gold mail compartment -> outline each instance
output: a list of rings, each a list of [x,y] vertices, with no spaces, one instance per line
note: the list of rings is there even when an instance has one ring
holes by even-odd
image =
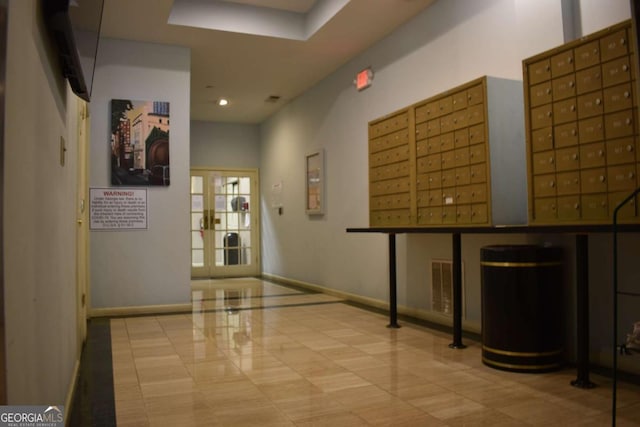
[[[530,98],[531,106],[535,107],[552,102],[552,89],[550,80],[539,84],[531,87],[530,92]]]
[[[462,167],[457,167],[455,170],[455,179],[456,185],[465,185],[470,184],[471,180],[470,173],[470,169],[467,165]]]
[[[415,107],[415,122],[420,123],[432,119],[435,115],[436,110],[437,111],[437,102],[433,102],[425,104]]]
[[[454,129],[454,118],[453,114],[449,114],[442,116],[440,119],[440,132],[443,133],[452,132]]]
[[[563,220],[578,220],[581,216],[580,200],[580,196],[568,196],[564,197],[557,197],[557,209],[558,219]]]
[[[453,168],[456,166],[455,158],[455,154],[453,150],[443,152],[441,158],[441,162],[442,168],[443,170]]]
[[[627,82],[632,80],[632,67],[629,55],[624,57],[615,59],[602,65],[603,83],[603,87],[607,87],[622,83]]]
[[[571,97],[576,95],[576,82],[575,77],[572,73],[571,75],[565,76],[558,78],[553,79],[552,84],[552,90],[554,102],[555,101]]]
[[[453,110],[456,111],[462,110],[466,109],[468,104],[467,101],[467,91],[461,91],[452,95]]]
[[[371,210],[381,210],[400,209],[404,208],[408,209],[410,206],[410,194],[406,193],[407,194],[397,194],[382,196],[375,196],[371,198]]]
[[[553,108],[551,104],[547,104],[542,106],[531,109],[531,129],[537,129],[546,127],[550,127],[553,123]]]
[[[471,204],[471,223],[486,223],[488,219],[488,209],[486,203],[482,203],[478,204]]]
[[[574,72],[574,51],[570,49],[565,51],[551,57],[551,74],[553,78],[563,75]]]
[[[533,152],[548,150],[552,149],[554,140],[553,135],[553,128],[542,128],[544,129],[539,129],[532,132],[532,139],[531,143]],[[577,127],[575,131],[576,135],[576,145],[577,143]]]
[[[453,110],[453,105],[452,101],[453,101],[451,96],[448,96],[438,101],[438,105],[439,113],[440,116],[446,115],[452,112]]]
[[[463,205],[458,205],[456,208],[456,222],[462,224],[466,224],[471,223],[471,207],[468,203]]]
[[[443,133],[440,137],[440,151],[445,152],[443,151],[453,150],[454,148],[454,135],[453,131],[448,133]]]
[[[601,61],[605,62],[609,60],[629,53],[629,39],[625,29],[618,31],[613,34],[606,36],[600,39]]]
[[[403,145],[407,144],[409,140],[408,129],[402,129],[402,130],[370,140],[369,149],[372,153],[381,151]]]
[[[428,208],[419,208],[418,211],[418,221],[417,221],[419,225],[435,225],[442,224],[442,207],[430,207]]]
[[[579,96],[577,100],[578,108],[578,118],[581,119],[590,117],[598,115],[604,113],[604,109],[603,94],[601,90],[594,92]]]
[[[546,197],[555,196],[557,187],[556,178],[556,174],[548,174],[546,175],[542,175],[534,176],[533,181],[534,179],[534,195],[536,198],[541,197]]]
[[[574,49],[575,67],[576,70],[580,70],[586,68],[596,65],[600,63],[600,54],[599,41],[595,39],[595,41],[587,43],[577,47]]]
[[[417,173],[424,173],[438,171],[441,169],[441,164],[442,162],[440,153],[436,153],[423,157],[417,159]]]
[[[464,204],[469,204],[471,201],[471,185],[463,185],[455,187],[455,201],[457,205]]]
[[[421,191],[417,193],[417,203],[418,207],[437,206],[442,205],[442,190],[429,190],[427,191]]]
[[[441,174],[441,185],[443,188],[448,187],[452,187],[456,185],[456,173],[455,169],[446,169],[448,170],[443,170]]]
[[[628,193],[632,192],[637,186],[637,180],[636,165],[634,164],[628,165],[612,166],[607,168],[608,184],[608,190],[611,192],[620,192],[625,191]]]
[[[557,150],[556,151],[556,172],[565,171],[578,170],[580,167],[580,163],[579,146],[573,146],[573,147]]]
[[[487,166],[483,162],[479,164],[475,164],[470,166],[470,183],[483,183],[487,181]]]
[[[636,147],[633,136],[619,139],[607,141],[606,145],[607,165],[614,165],[630,163],[634,163],[636,160]]]
[[[411,217],[410,210],[398,209],[399,210],[375,211],[370,211],[370,223],[379,226],[396,226],[411,225]]]
[[[455,111],[452,115],[453,127],[456,131],[460,129],[466,128],[468,125],[468,115],[466,110],[461,110],[463,111]]]
[[[618,111],[626,109],[631,109],[633,106],[632,91],[632,87],[631,83],[625,83],[620,85],[608,88],[604,90],[604,112],[607,113]]]
[[[635,218],[638,214],[637,201],[633,199],[630,201],[620,209],[618,215],[618,219],[630,219]],[[628,197],[630,192],[623,192],[621,193],[610,193],[608,196],[608,200],[609,216],[613,219],[614,212],[617,206],[624,200]]]
[[[469,145],[469,130],[465,128],[465,129],[455,131],[454,134],[454,147],[456,148],[465,147]]]
[[[546,198],[534,198],[534,218],[541,221],[548,220],[552,220],[557,218],[557,202],[555,197],[550,197]]]
[[[575,171],[571,172],[558,173],[556,176],[557,184],[557,195],[559,196],[564,195],[579,194],[581,189],[580,182],[580,175],[579,171]]]
[[[555,156],[556,156],[555,151],[551,150],[551,151],[540,152],[533,155],[533,171],[534,175],[546,174],[555,172],[555,165],[556,161]]]
[[[484,101],[484,97],[483,93],[484,93],[482,85],[475,85],[467,90],[467,102],[468,106],[469,106],[481,103]]]
[[[602,168],[595,168],[593,169],[588,169],[580,171],[581,192],[585,194],[590,193],[607,193],[607,176],[606,169]]]
[[[530,84],[536,84],[551,79],[551,72],[550,59],[545,59],[535,63],[529,64],[528,69],[528,77]]]
[[[432,172],[428,174],[427,175],[428,188],[431,189],[438,189],[442,187],[442,175],[440,171],[436,171],[438,172]]]
[[[598,90],[602,88],[602,76],[601,65],[596,66],[580,71],[576,73],[576,77],[577,93],[578,95],[593,91]]]
[[[485,141],[485,124],[478,124],[469,128],[469,144],[477,144]]]
[[[602,194],[584,195],[581,198],[582,218],[590,220],[600,220],[608,218],[608,197],[606,193]]]
[[[409,148],[406,146],[401,146],[399,147],[371,154],[370,157],[370,166],[375,167],[397,162],[408,160],[409,156]]]
[[[387,134],[408,126],[408,111],[403,112],[394,116],[375,123],[369,126],[369,138],[375,138]]]
[[[471,126],[479,124],[484,122],[485,118],[484,117],[484,104],[476,104],[478,105],[471,106],[467,109],[468,115],[468,125]]]
[[[469,163],[469,148],[467,147],[462,147],[464,148],[459,148],[454,150],[454,159],[455,165],[456,167],[468,165]]]
[[[372,181],[378,181],[401,177],[405,176],[409,177],[409,161],[404,161],[402,162],[394,163],[389,165],[385,165],[371,169],[371,175],[370,177]]]
[[[429,120],[427,123],[427,137],[433,137],[438,135],[441,133],[440,126],[440,119],[436,118],[436,119]]]
[[[593,142],[602,141],[604,138],[604,130],[603,121],[602,117],[599,116],[591,118],[578,121],[578,130],[580,138],[580,144],[584,144]]]
[[[445,224],[455,224],[457,221],[457,211],[455,206],[446,206],[442,208],[442,223]]]
[[[601,142],[597,143],[582,145],[580,147],[580,164],[581,168],[593,168],[598,167],[605,166],[605,144]]]
[[[416,139],[417,140],[423,140],[427,138],[428,136],[427,125],[426,121],[416,125],[415,131]]]
[[[410,189],[410,184],[408,178],[397,178],[395,179],[387,180],[378,182],[374,182],[370,183],[370,194],[373,196],[394,194],[397,193],[408,193]]]
[[[469,163],[472,164],[479,163],[483,163],[487,161],[486,150],[486,146],[483,142],[483,144],[479,144],[473,145],[469,147]]]
[[[482,184],[473,184],[470,186],[470,190],[471,202],[473,203],[488,202],[487,191],[487,187],[484,183]]]
[[[556,126],[554,127],[555,141],[555,146],[556,148],[578,145],[579,141],[578,134],[578,126],[577,122],[573,121],[565,124]]]
[[[633,135],[634,131],[634,120],[635,110],[624,110],[624,111],[613,113],[606,115],[604,120],[605,124],[605,132],[607,139],[619,138]]]
[[[554,124],[559,124],[577,120],[577,113],[576,98],[571,98],[563,101],[554,102],[553,107],[553,114]]]

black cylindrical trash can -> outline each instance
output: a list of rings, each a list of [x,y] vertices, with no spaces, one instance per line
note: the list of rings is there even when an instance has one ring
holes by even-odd
[[[562,248],[527,245],[496,245],[481,248],[482,326],[482,359],[484,364],[497,369],[520,372],[547,372],[560,368],[563,360],[562,283]]]

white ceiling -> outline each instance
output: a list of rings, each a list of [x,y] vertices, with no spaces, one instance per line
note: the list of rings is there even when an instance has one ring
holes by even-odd
[[[191,48],[191,119],[224,122],[259,123],[342,65],[427,7],[436,0],[174,0],[105,0],[101,36],[131,40],[185,46]],[[216,100],[222,97],[229,99],[230,104],[225,107],[216,106]],[[171,14],[180,18],[179,25],[168,24]],[[278,102],[266,102],[270,96],[281,96]]]

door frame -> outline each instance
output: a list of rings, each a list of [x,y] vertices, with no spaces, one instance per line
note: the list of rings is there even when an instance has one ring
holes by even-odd
[[[86,339],[87,325],[87,309],[89,274],[89,237],[88,228],[89,220],[88,197],[88,162],[89,122],[90,122],[88,105],[85,101],[78,99],[77,146],[77,160],[78,164],[77,173],[76,206],[76,220],[77,224],[76,237],[76,292],[77,336],[78,343],[77,348],[77,356],[80,361],[82,349]]]
[[[218,167],[190,167],[190,181],[192,173],[201,173],[205,174],[209,173],[222,172],[225,176],[242,175],[253,175],[255,181],[252,186],[251,201],[252,206],[250,210],[252,226],[252,241],[256,241],[251,246],[252,250],[251,257],[254,259],[251,265],[255,266],[255,271],[248,273],[246,269],[237,273],[229,272],[229,268],[218,274],[215,273],[216,267],[210,268],[208,273],[194,275],[192,266],[190,266],[192,279],[205,278],[238,277],[253,276],[260,276],[262,269],[261,244],[260,185],[260,176],[258,168],[240,168]],[[188,189],[191,196],[191,181]],[[221,266],[219,269],[225,268]]]

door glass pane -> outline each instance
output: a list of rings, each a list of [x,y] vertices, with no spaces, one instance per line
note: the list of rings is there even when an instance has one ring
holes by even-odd
[[[216,195],[215,198],[215,210],[219,212],[223,212],[226,211],[226,201],[225,196],[221,195]]]
[[[247,247],[251,246],[251,232],[249,231],[240,231],[240,238],[241,246],[243,247]]]
[[[242,177],[240,178],[239,179],[239,194],[243,194],[246,195],[250,194],[251,190],[250,186],[251,182],[250,178],[248,177]]]
[[[203,177],[197,176],[192,176],[191,179],[191,193],[203,193]]]
[[[251,264],[251,248],[245,247],[244,246],[241,250],[241,261],[240,263],[245,265],[250,264]]]
[[[204,199],[203,195],[192,195],[191,198],[191,211],[196,212],[203,212],[204,208]]]
[[[193,249],[192,252],[192,267],[204,267],[204,250],[198,249]]]
[[[191,236],[192,234],[192,243],[191,247],[194,249],[204,249],[204,241],[202,233],[199,231],[192,231]]]
[[[204,228],[203,217],[203,213],[201,212],[191,213],[191,230],[200,230]]]

